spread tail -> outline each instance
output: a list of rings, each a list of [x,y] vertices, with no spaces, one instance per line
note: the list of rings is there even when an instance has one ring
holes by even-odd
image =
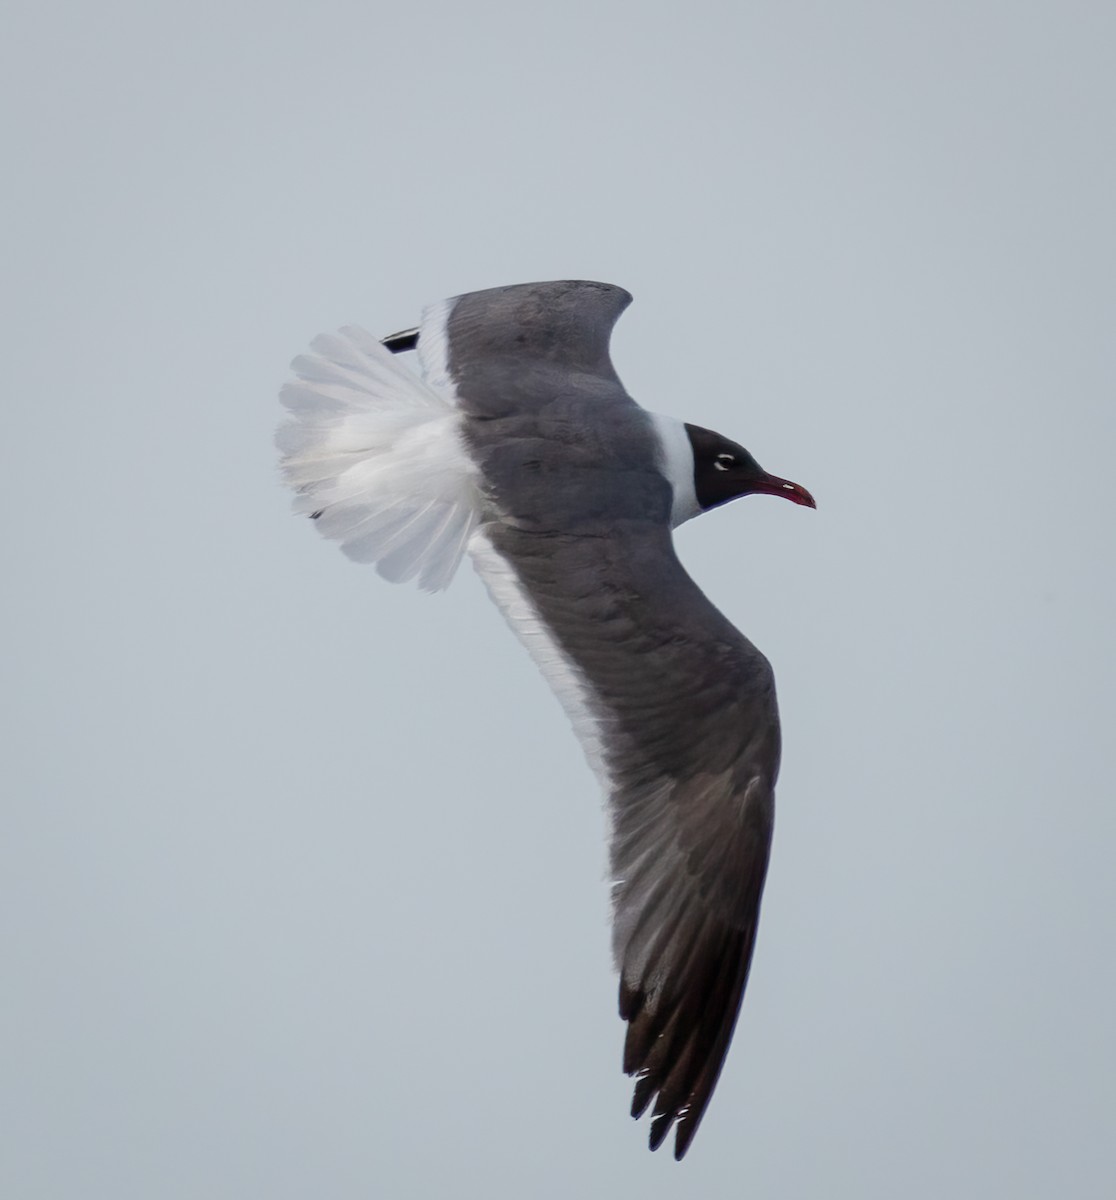
[[[340,542],[343,552],[355,561],[375,563],[379,574],[396,583],[417,577],[419,586],[432,592],[448,586],[477,522],[479,502],[475,471],[460,441],[458,412],[365,331],[350,325],[336,335],[322,334],[311,343],[311,352],[291,363],[296,379],[283,386],[279,397],[291,415],[276,432],[284,479],[296,493],[294,511],[311,516],[322,535]]]

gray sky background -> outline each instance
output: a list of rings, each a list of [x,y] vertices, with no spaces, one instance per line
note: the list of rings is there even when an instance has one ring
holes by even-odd
[[[1111,1197],[1116,1086],[1113,615],[1116,9],[1104,2],[423,4],[247,4],[19,4],[3,38],[6,543],[5,795],[1,812],[0,1193],[13,1198],[583,1196],[823,1198]],[[287,363],[316,333],[354,321],[382,334],[414,323],[423,302],[490,285],[569,276],[615,281],[636,294],[613,343],[620,376],[643,404],[718,429],[818,496],[818,513],[755,498],[680,530],[680,553],[704,589],[775,663],[786,734],[775,848],[752,984],[718,1095],[686,1163],[645,1152],[646,1126],[631,1123],[607,944],[604,827],[594,783],[559,708],[469,571],[441,598],[387,585],[290,517],[270,444]]]

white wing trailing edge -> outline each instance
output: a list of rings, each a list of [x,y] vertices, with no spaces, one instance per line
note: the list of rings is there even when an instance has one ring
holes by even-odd
[[[313,517],[322,535],[340,542],[341,548],[354,561],[375,563],[379,574],[395,583],[417,578],[420,587],[432,592],[449,586],[478,520],[480,501],[477,472],[460,441],[460,416],[449,402],[415,375],[365,330],[350,325],[335,335],[322,334],[311,343],[312,353],[297,357],[291,365],[297,379],[284,385],[280,399],[291,415],[276,434],[284,479],[296,492],[294,511]]]

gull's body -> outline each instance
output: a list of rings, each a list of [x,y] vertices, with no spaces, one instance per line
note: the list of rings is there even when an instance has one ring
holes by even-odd
[[[620,976],[620,1011],[628,1026],[623,1069],[636,1077],[634,1116],[654,1102],[650,1144],[656,1149],[676,1122],[675,1157],[684,1155],[712,1094],[733,1032],[750,966],[771,839],[780,739],[773,676],[765,657],[707,600],[674,555],[672,527],[734,496],[763,491],[813,505],[805,490],[764,473],[742,447],[701,429],[645,412],[624,391],[607,355],[610,329],[631,298],[620,289],[596,283],[562,282],[493,289],[431,306],[417,332],[422,382],[370,336],[352,328],[314,342],[315,355],[295,360],[296,381],[283,391],[294,418],[279,431],[287,479],[299,492],[298,506],[357,560],[374,562],[388,579],[415,578],[431,591],[447,584],[465,551],[562,702],[609,799],[614,912],[613,949]],[[394,338],[396,349],[415,345],[411,334]]]

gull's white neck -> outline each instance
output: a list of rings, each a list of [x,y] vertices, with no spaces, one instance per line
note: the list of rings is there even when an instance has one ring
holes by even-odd
[[[695,465],[692,445],[683,422],[660,414],[648,413],[660,444],[660,467],[673,488],[673,501],[670,525],[675,528],[702,511],[696,496],[694,476]]]

